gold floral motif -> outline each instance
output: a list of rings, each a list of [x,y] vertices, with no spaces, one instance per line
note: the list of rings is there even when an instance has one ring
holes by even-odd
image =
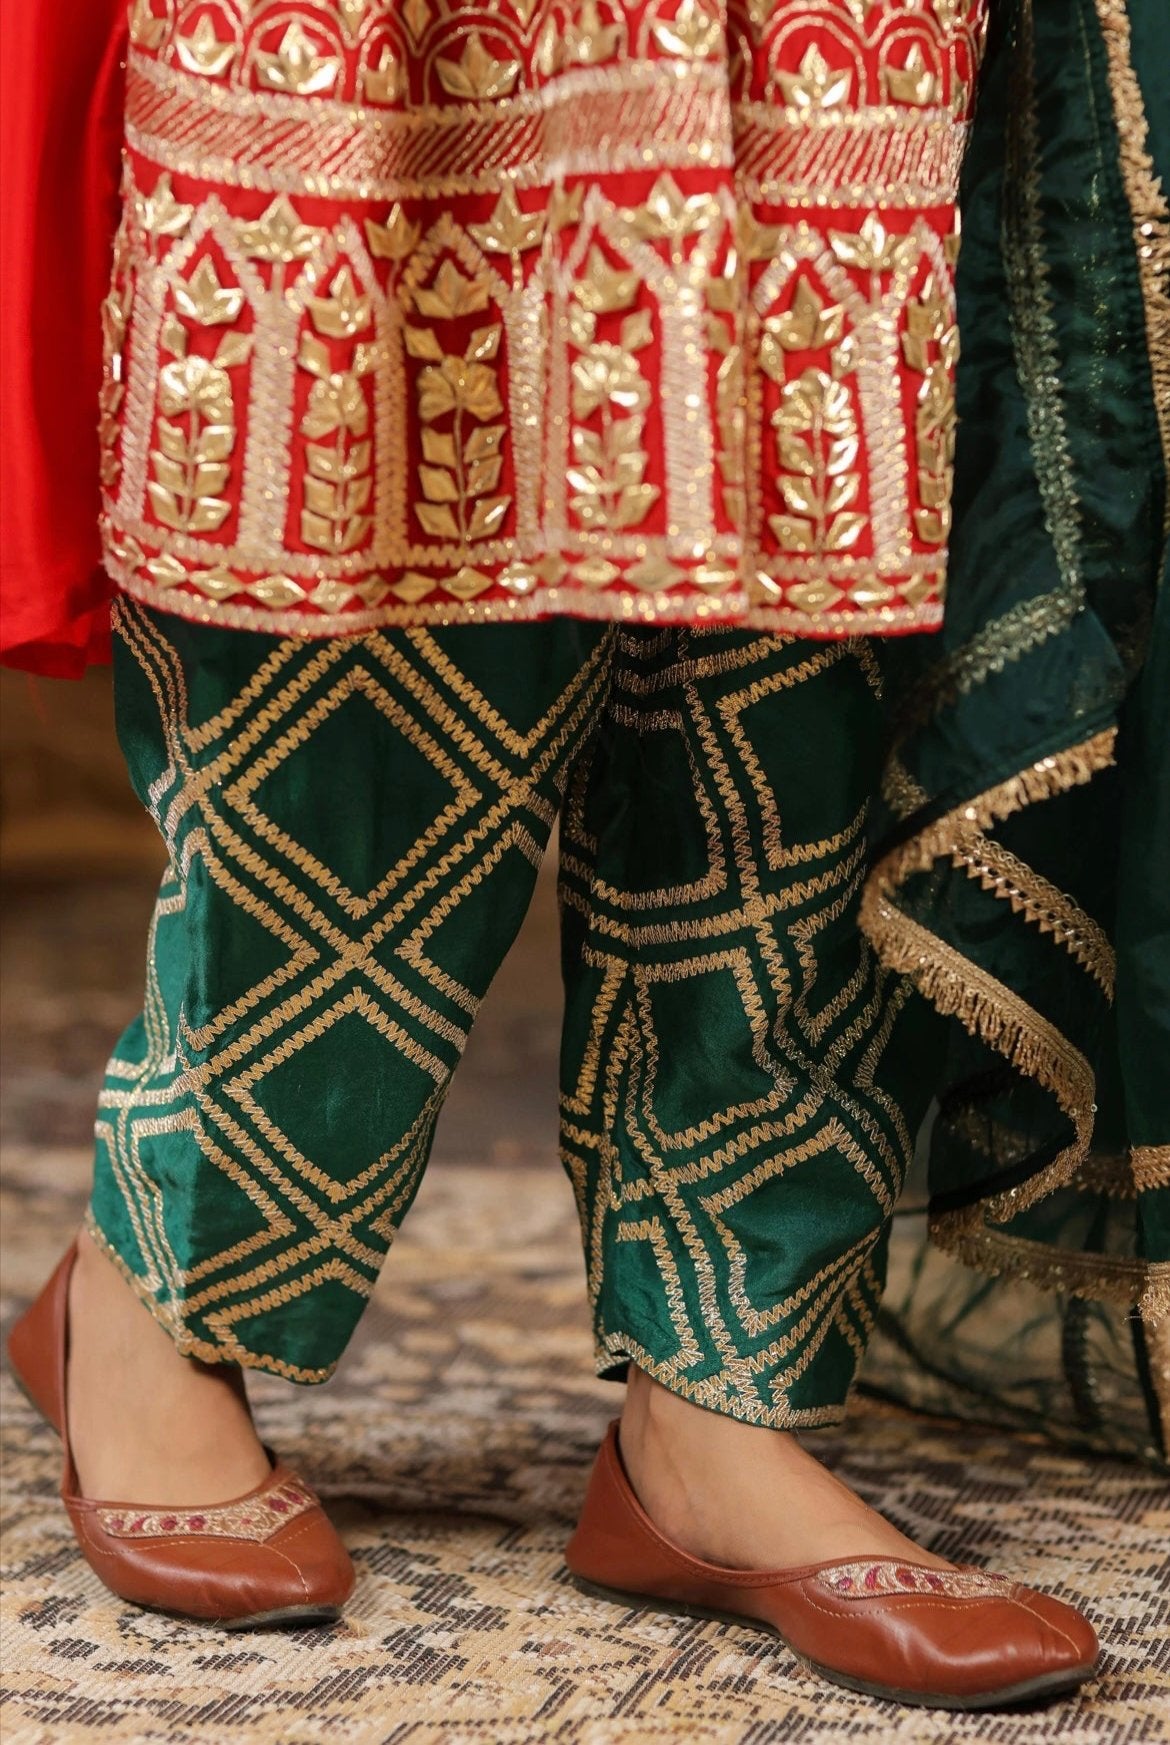
[[[582,277],[574,286],[568,329],[577,355],[572,364],[572,462],[568,475],[572,508],[583,526],[591,529],[624,530],[642,523],[661,491],[645,479],[649,458],[644,443],[645,416],[651,400],[651,391],[635,355],[653,342],[650,312],[645,308],[634,308],[639,286],[638,274],[613,267],[595,244]],[[622,314],[617,341],[597,339],[599,317]]]
[[[718,53],[723,41],[723,28],[717,10],[708,11],[695,0],[683,0],[673,19],[657,21],[653,27],[654,38],[664,53],[682,59],[705,59]]]
[[[218,77],[227,73],[236,57],[238,45],[232,40],[222,41],[217,34],[210,13],[202,13],[191,32],[177,35],[175,41],[180,62],[190,72],[206,77]]]
[[[611,60],[618,54],[625,35],[625,26],[618,9],[611,6],[605,8],[611,21],[603,22],[602,8],[596,0],[580,0],[560,30],[551,17],[546,24],[538,46],[538,69],[549,76],[570,65],[596,66]]]
[[[846,551],[855,545],[865,526],[865,517],[854,509],[862,479],[857,465],[860,451],[859,428],[851,391],[843,378],[850,366],[853,351],[843,343],[844,313],[839,305],[826,305],[811,283],[803,277],[796,287],[790,308],[765,320],[759,355],[762,371],[781,386],[781,403],[772,417],[785,513],[769,516],[769,523],[783,550],[816,555]],[[805,582],[802,598],[810,611],[822,611],[836,599],[838,591],[823,581]],[[787,354],[805,355],[829,348],[831,372],[821,367],[806,367],[799,376],[788,377]]]
[[[463,546],[497,536],[510,506],[511,496],[499,493],[507,430],[497,374],[502,327],[495,323],[474,328],[461,351],[446,351],[434,327],[407,325],[403,334],[408,355],[424,364],[416,383],[424,459],[418,470],[422,496],[413,509],[426,533]],[[430,286],[418,286],[412,295],[417,313],[434,321],[453,321],[488,310],[489,295],[484,282],[464,276],[450,259],[444,260]],[[465,598],[481,590],[472,574],[459,572],[448,587]]]
[[[407,92],[407,78],[405,66],[394,54],[388,43],[384,44],[376,64],[365,69],[362,75],[363,95],[367,101],[389,106],[402,100]]]
[[[257,221],[240,223],[237,232],[241,247],[249,257],[273,264],[289,264],[310,258],[320,246],[326,233],[321,228],[303,223],[287,196],[277,196]]]
[[[923,506],[913,513],[917,535],[925,544],[944,544],[950,531],[956,420],[953,379],[958,352],[958,330],[950,318],[932,277],[928,278],[920,296],[909,304],[902,347],[907,366],[924,377],[918,395],[915,424],[918,466],[918,491]]]
[[[938,76],[927,62],[920,45],[913,43],[901,68],[886,66],[883,70],[883,78],[889,97],[893,101],[914,106],[937,104],[941,99],[941,84]]]
[[[808,48],[796,73],[780,71],[777,75],[785,103],[796,109],[815,110],[840,106],[848,101],[853,81],[853,72],[850,67],[832,67],[815,43]]]
[[[363,380],[378,365],[378,346],[356,338],[372,326],[372,299],[358,291],[348,262],[339,268],[328,295],[311,299],[307,310],[316,333],[302,332],[298,364],[314,378],[300,430],[307,440],[301,536],[307,546],[336,555],[355,550],[365,542],[371,523],[373,445],[369,437],[370,412]],[[347,342],[348,367],[336,370],[327,340]]]
[[[297,18],[286,27],[275,52],[258,52],[256,59],[258,76],[262,84],[273,90],[301,96],[328,92],[334,87],[341,69],[340,58],[322,52]]]
[[[120,585],[182,611],[185,588],[198,614],[224,624],[315,633],[452,614],[452,602],[475,604],[467,619],[567,610],[653,622],[655,586],[671,588],[670,618],[738,617],[763,627],[862,634],[938,623],[943,539],[905,557],[912,513],[943,515],[949,463],[946,346],[934,338],[920,378],[894,347],[918,336],[904,309],[929,265],[949,307],[948,225],[983,0],[832,0],[839,22],[753,0],[732,44],[717,0],[512,0],[497,11],[443,0],[199,0],[133,0],[126,135],[130,149],[127,291],[107,308],[107,380],[101,407],[108,543]],[[202,404],[224,393],[211,332],[245,325],[255,351],[228,386],[250,417],[221,498],[235,505],[200,553],[193,534],[151,514],[152,452],[163,453],[148,416],[163,368]],[[186,355],[162,349],[159,295],[128,301],[144,273],[175,287],[172,316],[191,339]],[[842,444],[860,441],[862,411],[876,451],[866,500]],[[872,558],[858,535],[863,507],[872,520]],[[908,380],[924,387],[905,431]]]
[[[509,183],[505,187],[488,222],[468,226],[470,233],[487,253],[519,254],[540,246],[549,216],[546,211],[526,212],[520,207],[514,187]]]
[[[194,213],[194,207],[190,204],[177,202],[173,194],[171,176],[165,172],[159,177],[152,193],[147,196],[136,194],[133,202],[136,217],[143,230],[153,237],[176,238],[186,233]]]
[[[830,231],[829,240],[834,256],[842,265],[873,274],[885,274],[912,261],[918,247],[913,237],[889,233],[875,212],[870,212],[855,232]]]
[[[366,237],[372,255],[376,258],[400,262],[408,258],[417,246],[420,234],[420,226],[406,218],[400,203],[395,203],[383,224],[368,217],[365,222]]]
[[[448,94],[469,101],[490,101],[508,95],[516,85],[522,70],[520,62],[499,60],[487,50],[478,31],[472,31],[459,63],[439,56],[435,68],[443,88]]]
[[[633,237],[650,241],[665,240],[677,245],[685,237],[704,230],[722,221],[720,206],[715,196],[709,193],[701,193],[685,196],[672,176],[667,175],[660,178],[642,204],[632,209],[623,209],[622,215]]]
[[[205,254],[190,279],[176,285],[173,295],[174,310],[164,321],[160,346],[170,359],[159,375],[157,445],[150,454],[152,476],[146,485],[154,514],[162,525],[180,533],[203,534],[219,531],[230,512],[230,499],[225,495],[236,438],[236,424],[230,371],[246,363],[251,347],[251,337],[235,329],[222,334],[211,357],[192,351],[188,325],[197,328],[231,327],[243,309],[243,291],[222,285],[212,257]]]

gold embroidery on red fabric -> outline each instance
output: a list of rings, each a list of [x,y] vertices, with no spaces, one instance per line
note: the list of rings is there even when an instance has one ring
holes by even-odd
[[[803,0],[794,8],[691,0],[622,3],[293,0],[274,10],[235,0],[177,14],[158,0],[135,0],[127,104],[127,213],[107,315],[107,378],[101,407],[108,567],[125,591],[190,617],[237,627],[325,636],[387,624],[508,619],[563,612],[635,621],[720,619],[828,637],[933,627],[940,622],[951,482],[953,202],[982,30],[982,0],[905,10],[890,0]]]

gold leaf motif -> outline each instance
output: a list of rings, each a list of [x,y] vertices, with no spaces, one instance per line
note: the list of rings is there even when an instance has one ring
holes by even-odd
[[[228,424],[234,422],[230,380],[225,372],[205,357],[195,356],[177,360],[163,367],[159,376],[159,405],[168,418],[190,413],[214,424]]]
[[[407,95],[408,81],[405,67],[394,55],[389,44],[383,44],[378,63],[365,69],[362,76],[363,91],[367,102],[389,105],[397,104]]]
[[[237,233],[244,252],[250,257],[273,263],[278,262],[288,263],[309,258],[324,239],[326,232],[320,228],[303,223],[287,195],[281,194],[267,207],[257,221],[237,221]]]
[[[443,579],[442,583],[443,591],[462,601],[473,599],[487,590],[493,585],[491,577],[468,565],[463,565],[454,574]]]
[[[844,312],[840,305],[826,305],[808,281],[802,278],[797,287],[790,309],[781,315],[768,318],[764,323],[765,333],[773,335],[783,351],[807,351],[834,344],[841,338],[844,321]],[[782,372],[782,361],[776,360]]]
[[[459,63],[440,57],[436,59],[436,70],[443,88],[451,95],[469,101],[485,101],[498,99],[509,94],[515,85],[523,68],[519,61],[498,61],[485,47],[479,32],[472,30]]]
[[[238,318],[245,301],[245,293],[240,288],[226,288],[221,285],[213,258],[205,255],[191,278],[175,286],[174,299],[177,310],[189,320],[203,326],[230,324]]]
[[[576,580],[592,590],[601,590],[620,578],[621,572],[617,566],[607,559],[599,558],[590,558],[576,564],[573,573]]]
[[[797,584],[787,590],[788,598],[798,609],[811,615],[820,615],[845,597],[842,591],[823,579]]]
[[[830,231],[829,240],[834,255],[841,264],[868,272],[886,272],[912,262],[918,247],[913,236],[889,233],[874,211],[866,216],[856,233]]]
[[[156,50],[164,39],[167,27],[165,17],[158,17],[152,12],[150,0],[133,0],[129,15],[129,31],[131,42],[149,52]]]
[[[366,218],[365,227],[368,244],[374,257],[400,262],[412,254],[417,246],[420,234],[420,226],[407,220],[400,204],[396,203],[392,208],[384,225],[380,225],[371,219]]]
[[[176,35],[175,42],[180,63],[190,72],[206,77],[217,77],[227,72],[236,56],[237,44],[231,40],[224,42],[218,38],[210,13],[203,13],[190,33]]]
[[[622,41],[623,33],[621,24],[604,25],[597,0],[581,0],[572,21],[565,24],[560,35],[560,55],[549,71],[557,71],[560,65],[575,65],[596,66],[613,59]]]
[[[275,52],[259,51],[256,56],[257,75],[263,85],[274,91],[301,96],[320,93],[333,89],[341,69],[341,58],[322,52],[314,43],[299,19],[294,19],[287,26]]]
[[[582,308],[592,314],[608,313],[628,308],[635,300],[640,282],[637,272],[619,270],[611,265],[595,243],[588,256],[584,277],[576,281],[573,287],[573,296]]]
[[[465,412],[477,419],[486,421],[502,414],[504,408],[499,393],[495,371],[485,364],[469,363],[455,356],[446,356],[438,366],[430,366],[422,371],[419,378],[419,410],[424,422],[430,422],[451,412]]]
[[[548,221],[550,230],[557,232],[575,225],[580,222],[584,191],[580,184],[570,191],[566,191],[562,185],[554,186],[548,201]]]
[[[436,319],[448,319],[481,311],[489,306],[488,288],[483,282],[465,277],[450,259],[445,259],[431,288],[419,287],[414,293],[415,305],[421,315]]]
[[[844,551],[856,544],[866,527],[866,517],[850,509],[860,491],[861,474],[854,468],[860,452],[860,436],[849,388],[822,369],[810,368],[783,386],[780,405],[771,420],[777,433],[777,455],[781,470],[778,482],[786,513],[768,517],[781,548],[799,553],[822,554]]]
[[[666,591],[675,587],[684,580],[684,573],[667,559],[661,556],[648,556],[632,566],[625,573],[626,581],[643,592],[654,593]]]
[[[215,567],[188,572],[186,580],[200,592],[209,598],[217,601],[226,599],[239,591],[239,583],[231,571],[221,567]],[[199,531],[205,530],[200,528],[192,530]]]
[[[430,21],[431,11],[429,0],[406,0],[403,9],[403,16],[412,37],[416,43],[420,40]]]
[[[369,424],[369,409],[358,379],[348,372],[340,373],[314,381],[301,427],[302,433],[315,440],[332,435],[340,436],[344,433],[355,436],[364,436]]]
[[[310,298],[308,306],[313,325],[319,333],[331,338],[342,339],[352,338],[369,326],[372,320],[372,301],[370,296],[359,293],[350,267],[348,262],[341,267],[333,281],[329,296]]]
[[[547,216],[544,212],[525,213],[520,207],[513,184],[508,182],[488,222],[468,225],[470,233],[486,252],[517,254],[540,245],[543,237]]]
[[[720,221],[721,216],[718,202],[712,194],[704,193],[684,196],[672,176],[664,174],[656,183],[644,204],[640,208],[623,209],[622,216],[634,235],[643,240],[667,239],[674,241],[703,230]]]
[[[717,13],[707,11],[695,0],[682,0],[673,19],[655,23],[653,29],[654,37],[665,54],[688,60],[708,58],[718,54],[723,42],[723,29]]]
[[[893,101],[915,106],[937,104],[941,98],[941,81],[926,61],[921,46],[916,41],[911,47],[902,69],[886,66],[883,70],[883,77],[888,95]]]
[[[299,603],[306,598],[305,590],[294,580],[284,575],[270,575],[250,584],[248,592],[263,605],[272,609],[279,609]]]
[[[780,70],[777,75],[785,102],[789,107],[812,110],[840,106],[848,100],[853,76],[852,68],[832,68],[814,42],[807,50],[796,73]]]
[[[391,584],[390,591],[397,598],[407,604],[416,604],[433,591],[434,583],[431,578],[417,571],[408,571],[396,582]]]
[[[194,206],[176,201],[173,193],[170,172],[164,172],[159,178],[152,193],[147,196],[137,195],[135,201],[136,212],[143,229],[155,236],[179,237],[186,232],[194,213]]]
[[[187,356],[188,346],[188,334],[186,329],[172,310],[167,315],[164,321],[160,337],[161,348],[171,356],[181,358]]]
[[[440,341],[433,329],[407,326],[403,329],[405,348],[409,356],[424,361],[441,362],[444,355]]]
[[[298,360],[303,367],[316,377],[323,380],[328,379],[332,372],[331,355],[329,349],[323,342],[307,332],[302,332]]]
[[[222,370],[238,367],[247,361],[251,351],[252,341],[250,334],[231,332],[222,336],[216,349],[214,361]]]

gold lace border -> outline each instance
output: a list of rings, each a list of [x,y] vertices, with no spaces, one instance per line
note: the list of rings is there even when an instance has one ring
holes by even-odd
[[[1011,989],[898,907],[896,897],[905,880],[945,858],[958,859],[972,827],[986,829],[1031,805],[1085,783],[1114,763],[1116,728],[1106,729],[1080,744],[1044,758],[944,815],[878,861],[871,872],[862,898],[861,925],[883,964],[909,978],[941,1014],[951,1016],[1052,1094],[1074,1130],[1071,1142],[1028,1182],[955,1211],[933,1214],[928,1222],[932,1242],[967,1266],[992,1276],[1011,1275],[1044,1289],[1136,1308],[1145,1329],[1153,1382],[1170,1444],[1170,1264],[1056,1250],[995,1228],[1058,1188],[1069,1183],[1086,1158],[1093,1131],[1095,1079],[1088,1060],[1053,1025]],[[1143,1156],[1135,1153],[1135,1179],[1142,1186]]]
[[[951,811],[881,858],[872,870],[862,900],[861,925],[882,961],[891,969],[908,976],[940,1013],[951,1016],[1052,1094],[1074,1130],[1071,1142],[1028,1182],[932,1219],[932,1234],[941,1245],[982,1270],[1020,1272],[1037,1261],[1029,1246],[986,1227],[1004,1222],[1071,1180],[1088,1153],[1093,1127],[1095,1078],[1088,1061],[1055,1026],[1003,983],[897,906],[897,893],[910,876],[927,870],[940,859],[959,859],[972,827],[986,828],[1035,803],[1082,784],[1113,763],[1116,729],[1108,728],[1079,745],[1044,758]],[[1080,1292],[1087,1290],[1087,1279],[1080,1278]]]

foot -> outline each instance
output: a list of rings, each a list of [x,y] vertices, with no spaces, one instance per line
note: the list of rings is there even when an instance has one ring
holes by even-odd
[[[826,1469],[787,1432],[746,1424],[694,1405],[662,1387],[641,1370],[632,1366],[619,1435],[622,1459],[633,1490],[653,1523],[666,1537],[693,1556],[724,1568],[776,1570],[828,1561],[867,1557],[891,1557],[933,1568],[951,1568],[947,1561],[917,1546]]]
[[[266,1481],[272,1468],[253,1426],[240,1371],[229,1365],[210,1365],[182,1356],[109,1259],[83,1231],[71,1282],[69,1306],[70,1344],[67,1374],[68,1425],[81,1493],[89,1498],[168,1507],[207,1506],[236,1499]]]

